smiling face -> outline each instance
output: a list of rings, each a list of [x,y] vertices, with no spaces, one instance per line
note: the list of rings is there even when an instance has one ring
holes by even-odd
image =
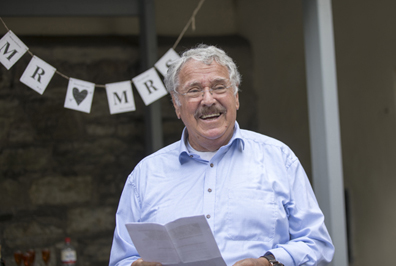
[[[221,94],[212,93],[208,90],[217,85],[221,85],[230,86],[229,73],[227,68],[213,61],[210,65],[206,65],[205,63],[191,59],[184,64],[179,73],[179,84],[178,89],[180,105],[176,104],[173,96],[173,102],[177,116],[181,118],[187,129],[189,138],[190,145],[195,149],[199,151],[214,151],[227,144],[233,135],[233,131],[236,119],[236,114],[239,107],[239,95],[234,93],[233,87],[230,87],[226,92]],[[185,93],[192,87],[199,87],[204,90],[203,95],[196,98],[191,98],[186,95],[179,95]]]

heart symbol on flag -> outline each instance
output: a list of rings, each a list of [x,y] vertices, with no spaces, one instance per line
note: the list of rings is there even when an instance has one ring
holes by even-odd
[[[80,92],[78,88],[74,87],[73,90],[73,96],[76,101],[78,105],[85,99],[88,93],[88,91],[87,90],[83,90]]]

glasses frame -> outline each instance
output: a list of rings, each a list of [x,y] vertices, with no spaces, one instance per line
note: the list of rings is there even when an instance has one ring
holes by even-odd
[[[203,97],[205,93],[205,88],[208,88],[208,86],[202,88],[201,86],[196,85],[191,87],[190,87],[187,92],[183,93],[176,91],[176,93],[185,97],[190,100],[197,100],[203,98]],[[230,85],[226,86],[223,84],[217,84],[210,87],[209,88],[209,92],[212,96],[214,95],[218,96],[226,93],[229,89],[230,88],[234,86]],[[192,88],[196,88],[200,90],[197,94],[197,96],[193,96],[189,95],[189,90],[194,89]],[[216,93],[217,87],[219,87],[220,86],[224,86],[224,92],[218,93]],[[199,94],[203,93],[202,94],[202,95]]]

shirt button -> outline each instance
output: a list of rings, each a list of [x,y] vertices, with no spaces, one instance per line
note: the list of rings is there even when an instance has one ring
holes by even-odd
[[[209,187],[208,192],[212,192],[212,189],[210,188]]]
[[[214,166],[212,162],[210,165],[210,167],[213,167]]]
[[[211,216],[209,214],[205,216],[207,217],[205,218],[210,219]]]
[[[194,155],[190,155],[191,159],[193,156]]]

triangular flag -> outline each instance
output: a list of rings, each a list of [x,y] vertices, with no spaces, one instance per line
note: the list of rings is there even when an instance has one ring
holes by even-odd
[[[25,54],[28,49],[28,47],[10,30],[4,35],[2,39],[0,39],[0,61],[7,69],[8,70]]]
[[[66,96],[64,106],[66,108],[72,109],[83,112],[90,113],[94,92],[95,84],[90,82],[80,80],[72,78],[70,78],[69,82]]]

